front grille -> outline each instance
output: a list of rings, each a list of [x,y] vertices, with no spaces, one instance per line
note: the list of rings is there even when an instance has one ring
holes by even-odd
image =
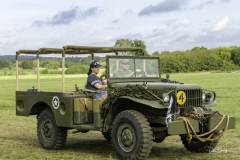
[[[192,106],[200,106],[202,103],[202,90],[200,89],[189,89],[187,90],[177,90],[177,94],[179,91],[183,91],[186,95],[186,101],[185,103],[181,105],[177,103],[177,106],[181,107]]]

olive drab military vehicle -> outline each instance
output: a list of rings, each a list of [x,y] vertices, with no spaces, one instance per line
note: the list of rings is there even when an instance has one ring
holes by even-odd
[[[160,65],[160,61],[159,57],[152,57],[146,56],[146,50],[139,48],[94,47],[78,46],[71,46],[69,45],[62,48],[42,48],[35,50],[20,50],[16,52],[16,115],[22,116],[37,115],[37,134],[39,142],[44,149],[60,149],[65,143],[67,136],[67,130],[74,129],[78,132],[98,131],[102,133],[106,140],[111,141],[113,148],[120,159],[144,159],[148,157],[151,151],[153,142],[160,143],[168,136],[179,135],[182,142],[185,148],[193,152],[210,152],[217,144],[219,139],[227,129],[231,129],[235,128],[235,117],[230,116],[226,116],[208,107],[216,105],[216,92],[203,89],[198,85],[194,84],[186,84],[171,80],[168,78],[161,78]],[[83,88],[78,88],[79,85],[84,86],[85,84],[73,84],[73,91],[65,92],[65,77],[64,73],[65,59],[65,55],[73,55],[90,54],[94,60],[94,54],[112,53],[106,55],[106,73],[109,78],[108,81],[107,98],[97,98],[91,93],[94,91]],[[62,90],[58,92],[52,92],[40,85],[39,66],[39,56],[45,54],[58,54],[62,55]],[[20,91],[18,90],[18,54],[32,54],[36,55],[37,67],[37,87]],[[124,71],[128,70],[129,75],[123,76],[118,70],[126,65],[127,66]],[[133,55],[134,53],[139,56],[122,56],[125,55]],[[119,54],[121,53],[132,53],[130,54]]]

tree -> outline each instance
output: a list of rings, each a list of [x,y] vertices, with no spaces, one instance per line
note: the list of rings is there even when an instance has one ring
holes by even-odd
[[[230,69],[233,65],[233,61],[231,59],[231,53],[229,49],[225,47],[216,47],[218,48],[214,48],[210,50],[210,51],[218,56],[222,59],[222,68],[225,70],[230,67]]]
[[[0,59],[0,65],[1,69],[3,67],[10,67],[12,63],[11,62],[10,60],[4,60]]]
[[[114,47],[131,47],[132,45],[132,40],[130,39],[119,39],[117,40],[116,41]]]
[[[238,47],[234,48],[231,52],[231,60],[235,63],[233,64],[238,64],[236,65],[240,66],[240,47]]]
[[[152,56],[155,57],[159,57],[160,56],[160,52],[156,51],[152,53]]]
[[[24,69],[32,69],[33,67],[33,60],[26,60],[22,62],[21,67]]]
[[[161,54],[170,54],[172,52],[168,51],[162,51]]]
[[[136,39],[132,41],[132,47],[139,47],[143,49],[147,49],[146,48],[145,42],[141,40]],[[139,56],[143,54],[141,53],[137,53],[139,52],[135,53],[135,55],[139,55]],[[131,54],[134,55],[134,53]],[[147,55],[148,55],[148,54],[147,53]]]
[[[85,57],[79,60],[78,64],[85,65],[89,66],[89,65],[92,61],[92,57],[90,56],[86,57]],[[97,61],[99,60],[94,59]],[[96,58],[95,56],[94,58]]]
[[[195,47],[191,49],[191,51],[204,52],[206,52],[208,49],[203,46],[201,47]]]
[[[146,49],[146,47],[145,42],[141,40],[136,39],[132,41],[132,46],[135,47],[139,47],[145,49]]]
[[[60,68],[60,64],[58,60],[54,59],[53,60],[49,60],[45,66],[44,67],[48,69],[56,69]]]
[[[146,46],[144,41],[136,39],[135,40],[127,39],[119,39],[117,40],[116,41],[114,47],[139,47],[143,49],[146,49]],[[123,52],[119,54],[123,55],[142,55],[141,53],[129,52]]]
[[[87,73],[89,69],[89,67],[85,65],[72,65],[74,66],[70,66],[65,72],[65,74],[87,74]]]

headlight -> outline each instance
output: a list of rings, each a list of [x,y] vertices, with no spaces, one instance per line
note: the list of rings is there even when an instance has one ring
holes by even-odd
[[[210,92],[206,94],[206,100],[204,101],[208,102],[212,102],[215,98],[215,96],[213,92]]]
[[[216,96],[215,92],[211,91],[209,91],[205,90],[202,94],[202,98],[203,102],[207,103],[212,102],[215,100]]]
[[[202,96],[202,100],[205,101],[206,97],[206,95],[203,91]]]
[[[164,102],[168,102],[169,100],[169,95],[165,93],[164,92],[162,96],[164,101]]]

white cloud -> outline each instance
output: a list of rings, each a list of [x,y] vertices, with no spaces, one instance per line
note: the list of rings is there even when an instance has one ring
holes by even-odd
[[[176,25],[186,26],[192,23],[191,22],[191,21],[187,19],[181,19],[183,20],[178,20],[176,21]]]
[[[228,16],[224,16],[226,17],[222,17],[224,18],[218,22],[212,27],[211,31],[216,32],[220,31],[226,28],[229,22],[230,22],[230,18]]]
[[[146,39],[155,39],[160,37],[164,37],[162,36],[166,35],[166,31],[162,29],[153,29],[155,30],[151,30],[150,32],[143,33],[143,38]]]
[[[182,26],[184,27],[190,25],[192,22],[188,19],[184,18],[186,19],[179,19],[169,20],[165,22],[166,24],[166,25],[174,27],[174,28]]]
[[[6,35],[10,33],[13,29],[13,27],[9,26],[10,27],[3,28],[0,32],[0,37],[4,35]]]
[[[78,23],[71,28],[70,31],[88,31],[90,28],[91,26],[87,23],[82,22]]]
[[[108,41],[107,42],[112,40],[113,38],[114,40],[114,37],[108,36],[104,38],[104,41]]]
[[[160,0],[143,1],[135,0],[129,1],[125,0],[121,1],[117,1],[107,0],[103,2],[99,1],[70,0],[66,1],[52,0],[53,1],[42,0],[41,2],[28,0],[24,0],[18,1],[11,0],[4,1],[0,8],[1,15],[8,15],[0,17],[0,54],[11,54],[20,49],[36,49],[42,47],[60,47],[67,45],[114,46],[116,39],[125,38],[143,40],[146,44],[148,52],[167,50],[172,51],[182,49],[189,49],[195,46],[205,46],[209,48],[213,47],[226,45],[230,46],[239,44],[240,31],[239,27],[240,21],[238,17],[240,1],[226,0],[204,0],[200,1],[178,0]],[[229,26],[232,29],[226,30]],[[126,3],[129,5],[126,9]],[[221,34],[217,33],[221,30]]]

